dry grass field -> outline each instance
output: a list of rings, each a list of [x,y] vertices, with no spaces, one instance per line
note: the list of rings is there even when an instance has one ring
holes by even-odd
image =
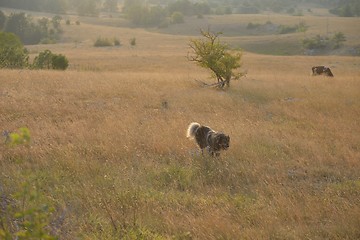
[[[67,71],[0,70],[0,130],[17,132],[22,127],[27,127],[31,134],[31,143],[27,145],[9,146],[2,137],[0,144],[0,205],[3,213],[9,206],[23,208],[44,204],[54,207],[50,214],[48,230],[61,239],[360,239],[360,58],[341,56],[267,56],[244,52],[242,69],[247,72],[246,76],[235,82],[224,92],[200,86],[194,79],[212,82],[207,72],[186,60],[188,36],[150,32],[140,29],[120,28],[83,23],[79,25],[64,26],[64,42],[56,45],[26,46],[33,55],[46,48],[69,57],[70,66]],[[217,159],[200,155],[195,143],[185,138],[186,127],[194,120],[229,134],[231,138],[230,148]],[[95,48],[91,45],[98,36],[119,37],[123,44],[121,47]],[[335,78],[310,77],[310,70],[312,65],[327,65],[332,67]],[[38,195],[35,202],[23,194],[22,199],[15,201],[13,196],[22,192],[24,182]],[[131,49],[127,40],[135,36],[138,44]]]

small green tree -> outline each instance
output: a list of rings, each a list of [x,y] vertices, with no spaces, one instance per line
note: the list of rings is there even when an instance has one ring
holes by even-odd
[[[52,53],[50,50],[46,50],[44,51],[39,53],[39,55],[34,58],[33,64],[33,68],[38,69],[51,69],[52,65]]]
[[[27,51],[20,40],[15,34],[11,33],[4,32],[0,32],[0,68],[22,68],[26,66],[27,66],[29,57]]]
[[[201,30],[201,33],[204,38],[200,39],[191,39],[189,45],[195,55],[188,56],[188,60],[196,63],[200,66],[204,68],[209,69],[217,80],[216,86],[223,89],[225,86],[230,87],[230,79],[238,79],[244,74],[237,71],[241,66],[240,60],[242,56],[241,52],[231,52],[229,46],[220,42],[219,37],[220,33],[214,33],[209,31],[205,31]]]

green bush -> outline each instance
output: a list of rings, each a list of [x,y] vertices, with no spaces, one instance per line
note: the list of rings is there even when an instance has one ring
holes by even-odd
[[[97,47],[113,46],[113,41],[109,40],[111,39],[105,38],[97,37],[99,38],[95,41],[94,46]]]
[[[136,44],[136,38],[134,37],[129,40],[131,46],[134,47]]]
[[[329,39],[326,37],[320,36],[322,35],[318,35],[312,38],[307,38],[302,41],[303,47],[306,49],[321,49],[326,48],[327,44],[328,46]]]
[[[284,34],[296,32],[297,27],[295,26],[280,25],[278,28],[278,33],[280,34]]]
[[[249,22],[246,28],[249,29],[255,29],[261,26],[261,24],[257,23],[255,23]]]
[[[27,66],[28,64],[28,53],[26,49],[24,47],[20,40],[16,35],[12,33],[0,32],[0,68],[22,68]]]
[[[50,50],[46,50],[44,51],[39,53],[39,54],[34,60],[32,67],[35,69],[50,69],[63,70],[67,69],[68,65],[68,61],[66,57],[64,55],[58,54],[53,54]]]
[[[25,181],[21,188],[13,194],[6,194],[6,192],[1,192],[0,198],[2,199],[0,211],[0,239],[8,240],[13,239],[41,239],[54,240],[57,238],[51,234],[49,228],[51,221],[51,217],[55,209],[48,202],[46,198],[42,195],[37,183],[36,182],[32,183]],[[7,137],[9,138],[8,144],[13,147],[22,145],[29,146],[31,142],[31,137],[29,129],[25,127],[21,127],[18,132],[9,133]],[[8,201],[2,201],[7,199]]]
[[[96,47],[100,47],[117,46],[121,46],[121,42],[120,40],[116,38],[111,39],[99,37],[98,38],[95,42],[94,45]]]
[[[38,69],[51,69],[52,67],[52,53],[50,50],[46,50],[44,51],[39,53],[39,55],[35,57],[34,61],[33,62],[33,68]]]
[[[284,34],[298,32],[307,32],[305,31],[309,28],[308,27],[305,22],[299,22],[301,23],[292,26],[284,25],[279,25],[278,29],[278,33],[280,34]]]
[[[52,59],[52,68],[58,70],[66,70],[69,64],[67,59],[64,55],[60,54],[53,54]]]
[[[49,228],[51,220],[51,216],[55,209],[44,202],[36,185],[32,187],[29,183],[25,183],[20,191],[14,194],[13,204],[7,205],[0,216],[0,221],[1,225],[0,232],[0,239],[38,239],[55,240],[57,238],[51,234]],[[14,227],[14,223],[16,224],[16,228]]]
[[[19,133],[15,132],[9,134],[9,140],[11,141],[7,142],[12,146],[21,145],[29,145],[31,141],[31,137],[29,129],[25,127],[21,127],[23,128],[19,128]]]

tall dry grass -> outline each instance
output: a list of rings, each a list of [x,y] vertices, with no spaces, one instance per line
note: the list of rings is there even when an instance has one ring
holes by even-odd
[[[172,238],[179,239],[261,239],[265,238],[286,239],[354,239],[359,237],[359,185],[360,150],[359,127],[359,70],[354,66],[360,64],[357,58],[327,58],[267,57],[259,55],[244,54],[244,68],[248,70],[247,77],[233,83],[228,91],[218,91],[201,87],[193,79],[207,79],[207,73],[182,71],[176,67],[173,72],[166,71],[177,64],[166,59],[158,70],[128,71],[33,71],[1,70],[0,95],[1,129],[14,131],[23,126],[30,128],[32,140],[30,147],[0,144],[1,184],[2,194],[8,198],[25,182],[35,185],[48,203],[56,207],[56,212],[52,214],[51,231],[64,239]],[[231,135],[231,147],[218,158],[201,157],[194,142],[185,139],[185,131],[190,121],[198,121]],[[336,63],[334,70],[335,78],[309,77],[308,65],[316,62]],[[196,69],[184,63],[185,69]]]
[[[245,78],[233,82],[227,92],[201,87],[194,79],[211,82],[208,73],[191,64],[186,60],[188,36],[173,36],[133,29],[98,26],[81,22],[80,26],[64,27],[64,44],[28,46],[32,57],[48,47],[53,52],[65,54],[70,60],[69,70],[64,72],[50,71],[0,70],[0,131],[17,131],[21,127],[27,127],[31,133],[31,144],[27,146],[9,146],[2,137],[0,144],[0,211],[31,204],[14,201],[14,194],[22,191],[22,183],[27,182],[41,197],[41,202],[55,207],[48,230],[62,239],[318,239],[356,239],[360,237],[360,174],[359,77],[360,58],[335,56],[319,57],[277,57],[244,53],[242,69],[248,73]],[[195,143],[185,138],[187,125],[194,120],[229,134],[231,138],[230,149],[217,158],[201,156]],[[125,44],[119,48],[92,48],[92,42],[98,37],[118,37]],[[310,70],[312,65],[329,65],[336,77],[310,77]],[[137,45],[134,49],[126,45],[126,38],[136,37]],[[252,36],[248,41],[265,41]],[[283,17],[278,21],[288,21],[290,17]],[[300,19],[290,18],[296,23]]]

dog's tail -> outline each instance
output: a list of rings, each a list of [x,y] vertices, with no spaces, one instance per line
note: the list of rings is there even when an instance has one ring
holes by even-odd
[[[195,133],[196,131],[200,126],[200,124],[195,122],[192,122],[188,127],[186,136],[188,137],[186,138],[191,138],[191,139],[195,137]]]

